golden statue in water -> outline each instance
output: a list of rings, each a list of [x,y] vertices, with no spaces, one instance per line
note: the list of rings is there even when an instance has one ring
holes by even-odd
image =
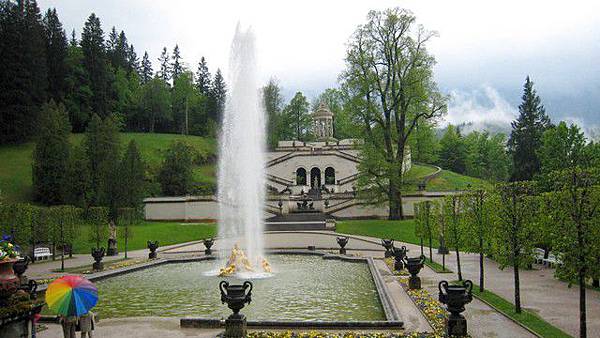
[[[250,272],[255,272],[254,268],[249,260],[243,251],[239,247],[237,243],[233,247],[231,254],[228,259],[225,267],[220,269],[218,275],[222,277],[229,276],[237,272],[243,271]],[[264,257],[261,261],[261,266],[264,272],[271,273],[272,271],[271,267],[268,261]]]

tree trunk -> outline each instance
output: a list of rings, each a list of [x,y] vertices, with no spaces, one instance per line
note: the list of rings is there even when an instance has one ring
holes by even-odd
[[[515,312],[517,313],[521,313],[520,291],[519,268],[518,263],[513,263],[514,277],[514,284],[515,308]]]
[[[432,257],[432,236],[429,236],[429,251],[430,261],[433,262]]]
[[[420,240],[420,247],[421,255],[423,255],[424,251],[423,242],[423,238],[421,235]]]
[[[585,274],[585,270],[580,268],[579,275],[579,286],[580,302],[579,300],[580,306],[580,338],[586,338],[587,336],[586,310],[586,297]]]
[[[479,291],[482,292],[484,291],[484,255],[482,251],[480,251],[479,259],[480,267],[480,280]]]
[[[456,252],[457,262],[458,276],[458,280],[460,281],[464,280],[462,278],[461,266],[460,261],[460,256],[458,247],[455,248]]]
[[[400,220],[402,211],[401,210],[401,201],[398,200],[398,192],[396,188],[391,184],[390,183],[388,195],[389,203],[389,214],[388,219],[391,220]]]

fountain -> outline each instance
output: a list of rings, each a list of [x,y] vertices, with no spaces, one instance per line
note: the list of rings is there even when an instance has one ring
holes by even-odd
[[[218,274],[222,276],[244,273],[246,277],[259,276],[258,274],[270,273],[270,267],[264,258],[263,223],[263,212],[265,193],[265,114],[261,102],[257,75],[255,39],[252,29],[242,30],[238,24],[231,48],[229,78],[230,88],[225,107],[220,138],[218,174],[219,224],[219,234],[226,252],[232,252],[225,267]]]

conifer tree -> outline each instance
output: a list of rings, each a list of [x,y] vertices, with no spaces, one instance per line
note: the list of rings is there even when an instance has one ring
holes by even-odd
[[[199,92],[203,95],[207,97],[210,95],[211,81],[211,75],[208,68],[206,60],[204,57],[201,57],[196,74],[196,87]]]
[[[91,115],[92,108],[91,105],[93,94],[88,73],[83,63],[84,57],[82,48],[79,46],[75,36],[75,31],[73,30],[71,40],[67,50],[65,83],[66,89],[65,104],[73,131],[79,133],[84,132],[88,121]]]
[[[184,71],[183,66],[181,62],[181,57],[180,50],[177,44],[176,44],[173,51],[172,59],[173,61],[171,65],[172,77],[174,83],[177,79],[183,72]]]
[[[224,110],[226,98],[227,91],[225,82],[220,70],[221,69],[217,69],[211,89],[209,103],[210,101],[209,112],[214,121],[220,122],[221,118]]]
[[[160,63],[160,69],[157,73],[157,74],[164,82],[168,84],[170,79],[172,78],[171,67],[169,62],[170,58],[166,47],[163,47],[162,53],[158,59]]]
[[[48,9],[44,18],[44,24],[46,39],[46,49],[48,76],[48,96],[57,102],[63,102],[65,97],[66,87],[65,79],[67,71],[66,58],[67,58],[68,48],[66,34],[58,17],[56,9]]]
[[[142,84],[144,84],[148,82],[152,79],[153,75],[153,71],[151,62],[150,62],[148,53],[145,50],[144,55],[141,64],[141,70],[140,77]]]
[[[91,105],[93,112],[97,114],[101,117],[107,117],[110,112],[109,100],[110,96],[108,62],[103,32],[99,18],[93,12],[89,17],[84,26],[81,42],[81,47],[83,51],[83,63],[89,76],[92,99]]]
[[[145,176],[144,178],[145,165],[143,161],[139,150],[135,141],[131,140],[128,145],[120,164],[119,176],[121,180],[121,195],[120,206],[136,208],[141,204],[145,188]]]
[[[32,177],[34,194],[34,199],[39,202],[49,205],[56,205],[64,203],[65,188],[67,181],[66,170],[69,157],[69,136],[71,128],[68,120],[68,116],[63,105],[58,105],[51,100],[50,103],[44,105],[42,108],[38,125],[38,134],[36,138],[36,145],[34,150],[33,159]]]
[[[91,176],[89,166],[90,164],[87,158],[86,151],[83,146],[74,146],[71,152],[66,170],[67,183],[65,187],[66,190],[65,201],[68,204],[74,205],[81,208],[87,208],[90,202],[91,194]]]
[[[133,72],[137,73],[138,77],[140,74],[140,62],[134,47],[132,43],[128,48],[127,55],[127,68],[128,74],[132,73]]]
[[[550,119],[546,114],[540,98],[533,86],[534,84],[528,76],[524,85],[524,90],[517,120],[512,122],[512,131],[508,143],[508,148],[513,160],[513,172],[511,176],[511,180],[516,181],[531,180],[536,174],[540,172],[540,160],[537,153],[542,144],[542,135],[551,125]]]

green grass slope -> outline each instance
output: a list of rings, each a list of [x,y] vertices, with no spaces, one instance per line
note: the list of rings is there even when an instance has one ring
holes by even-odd
[[[0,146],[0,196],[10,202],[26,202],[31,201],[32,193],[32,154],[34,147],[34,142],[20,145],[14,145]],[[153,171],[160,166],[166,150],[171,143],[176,140],[184,140],[193,146],[197,153],[204,157],[214,156],[216,152],[216,140],[195,136],[189,136],[173,134],[127,133],[121,133],[122,150],[130,140],[136,140],[143,158]],[[197,168],[194,173],[195,180],[199,182],[214,183],[214,165],[205,165]],[[70,140],[73,145],[79,145],[83,140],[84,134],[72,134]]]

